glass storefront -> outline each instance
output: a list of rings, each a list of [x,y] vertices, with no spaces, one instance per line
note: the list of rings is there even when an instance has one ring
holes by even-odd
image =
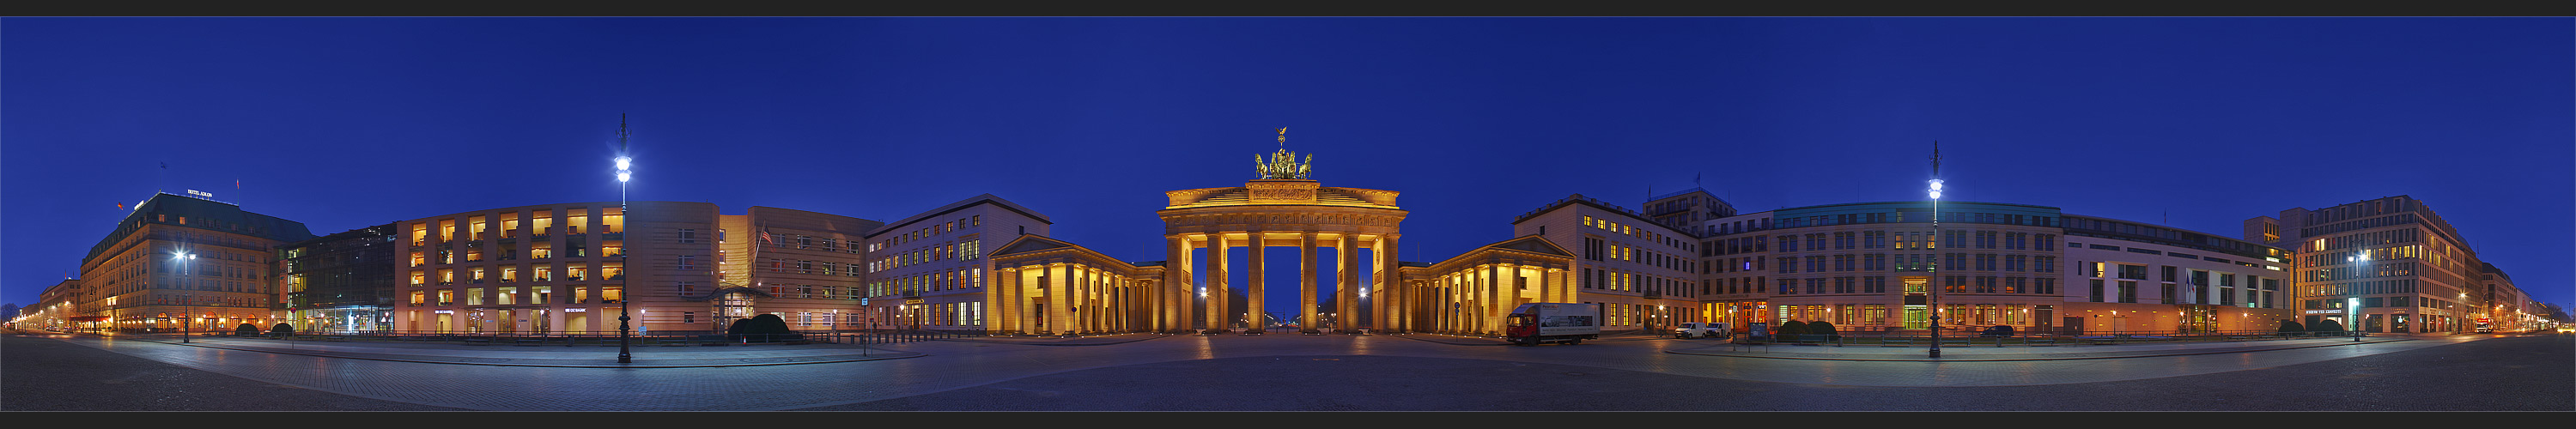
[[[299,331],[348,333],[383,330],[390,330],[390,312],[369,306],[359,307],[297,310],[293,318],[295,326]]]

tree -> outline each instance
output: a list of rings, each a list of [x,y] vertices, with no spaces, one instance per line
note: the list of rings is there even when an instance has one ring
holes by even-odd
[[[2282,319],[2277,332],[2286,333],[2298,333],[2306,330],[2299,322],[2289,319]]]
[[[294,327],[286,323],[278,323],[271,329],[271,334],[277,336],[289,336],[295,333]]]
[[[761,314],[751,318],[736,321],[728,328],[729,334],[733,335],[735,340],[740,341],[754,340],[769,341],[775,339],[782,339],[788,334],[794,333],[779,315],[771,314]]]
[[[2310,327],[2310,332],[2341,332],[2345,329],[2340,325],[2338,321],[2331,319],[2326,319]]]
[[[1786,342],[1799,340],[1801,334],[1806,333],[1807,328],[1807,324],[1803,322],[1792,320],[1782,324],[1775,329],[1775,336],[1778,341]]]
[[[261,332],[255,324],[247,323],[237,325],[235,335],[240,336],[256,336]]]

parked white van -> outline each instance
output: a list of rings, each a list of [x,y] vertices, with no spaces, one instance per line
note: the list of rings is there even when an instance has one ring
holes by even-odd
[[[1675,338],[1725,338],[1731,335],[1729,324],[1716,322],[1690,322],[1680,324],[1674,331]]]

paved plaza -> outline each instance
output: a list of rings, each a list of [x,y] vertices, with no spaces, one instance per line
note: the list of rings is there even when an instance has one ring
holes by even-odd
[[[2115,345],[1945,347],[1940,360],[1928,359],[1924,347],[1746,346],[1715,340],[1626,335],[1573,345],[1515,347],[1496,339],[1434,335],[1320,335],[1207,336],[1133,334],[1090,337],[978,337],[870,345],[844,344],[636,347],[632,364],[616,363],[616,347],[285,341],[271,339],[197,338],[182,346],[171,336],[54,335],[12,338],[13,344],[51,341],[277,385],[409,404],[471,410],[864,410],[969,409],[1234,410],[1476,410],[1496,406],[1468,399],[1447,400],[1424,392],[1479,391],[1505,385],[1545,395],[1548,385],[1604,393],[1598,400],[1611,410],[1645,406],[1618,396],[1659,396],[1659,386],[1755,386],[1761,390],[1832,388],[2020,388],[2194,377],[2367,357],[2502,338],[2498,336],[2405,336]],[[1325,393],[1273,402],[1195,401],[1192,396],[1308,385]],[[1038,402],[936,398],[1026,395]],[[1049,398],[1068,402],[1040,406]]]

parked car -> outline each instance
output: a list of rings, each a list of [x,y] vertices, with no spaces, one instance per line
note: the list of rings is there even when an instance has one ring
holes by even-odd
[[[1680,324],[1673,333],[1676,338],[1728,338],[1732,333],[1729,323],[1716,322],[1690,322]]]

